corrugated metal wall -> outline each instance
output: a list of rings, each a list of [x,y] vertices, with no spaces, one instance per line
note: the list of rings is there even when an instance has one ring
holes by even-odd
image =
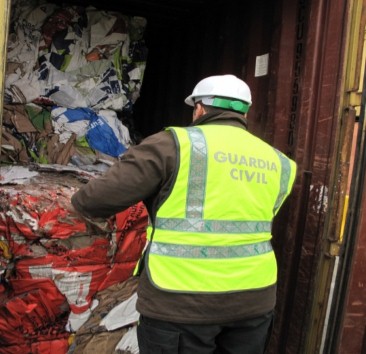
[[[10,10],[11,4],[9,0],[0,0],[0,9],[3,9],[0,12],[0,58],[6,58],[6,50],[8,34],[8,29],[10,17]],[[1,59],[0,72],[0,97],[3,97],[4,89],[4,80],[6,61]],[[2,126],[3,106],[2,98],[0,101],[0,127]],[[1,142],[2,138],[0,133],[0,148],[1,146]]]
[[[324,229],[326,217],[332,207],[328,203],[334,187],[330,182],[333,166],[335,144],[339,127],[339,94],[343,61],[342,55],[344,46],[343,27],[345,21],[347,1],[307,1],[299,0],[297,4],[294,43],[291,53],[292,61],[291,91],[284,90],[291,98],[287,101],[290,108],[290,129],[288,134],[291,151],[299,165],[299,173],[291,208],[291,217],[287,226],[288,239],[281,244],[286,250],[280,264],[283,274],[280,290],[280,308],[279,353],[301,353],[304,348],[309,326],[309,316],[313,301],[314,286],[319,260],[328,250],[324,248],[324,242],[328,236]],[[323,302],[323,297],[315,300]]]

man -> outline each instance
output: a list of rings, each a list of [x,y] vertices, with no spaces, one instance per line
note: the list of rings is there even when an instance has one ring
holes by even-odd
[[[294,162],[266,143],[246,131],[246,116],[251,104],[251,92],[246,83],[232,75],[221,75],[206,78],[199,82],[184,102],[194,107],[192,124],[186,128],[171,127],[147,138],[139,145],[132,147],[103,177],[91,181],[71,198],[76,210],[89,218],[102,217],[106,218],[142,200],[146,205],[150,218],[148,233],[150,241],[139,267],[139,283],[137,309],[141,315],[138,330],[140,353],[179,353],[188,354],[229,353],[238,354],[263,353],[272,321],[276,292],[276,260],[270,243],[272,220],[291,190],[295,178],[296,166]]]

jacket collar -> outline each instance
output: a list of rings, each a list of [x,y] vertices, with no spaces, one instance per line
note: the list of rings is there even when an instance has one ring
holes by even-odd
[[[239,127],[243,128],[247,130],[247,122],[246,118],[244,118],[242,114],[237,113],[230,111],[224,111],[220,113],[208,113],[199,118],[190,124],[190,126],[194,126],[208,124],[214,124],[227,125]]]

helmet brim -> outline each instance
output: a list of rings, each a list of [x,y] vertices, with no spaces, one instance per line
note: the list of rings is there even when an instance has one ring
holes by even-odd
[[[194,100],[192,96],[193,95],[189,95],[184,101],[186,104],[193,107],[194,105]]]

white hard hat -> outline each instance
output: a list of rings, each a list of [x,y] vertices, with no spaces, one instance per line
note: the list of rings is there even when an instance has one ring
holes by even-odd
[[[219,75],[205,78],[198,83],[193,90],[192,94],[185,99],[185,103],[193,107],[196,101],[203,101],[204,104],[211,105],[217,107],[238,111],[244,113],[248,112],[250,105],[252,104],[250,88],[245,82],[233,75]]]

